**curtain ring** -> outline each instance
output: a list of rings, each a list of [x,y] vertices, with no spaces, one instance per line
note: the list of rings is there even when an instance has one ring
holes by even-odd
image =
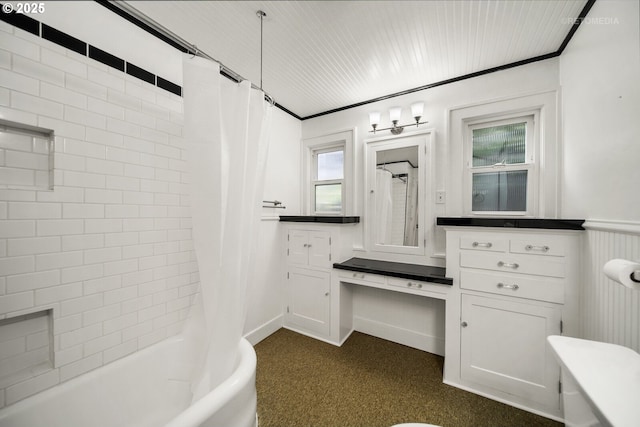
[[[190,59],[196,58],[195,57],[199,52],[199,51],[196,45],[193,45],[190,47],[194,48],[194,51],[191,58]]]

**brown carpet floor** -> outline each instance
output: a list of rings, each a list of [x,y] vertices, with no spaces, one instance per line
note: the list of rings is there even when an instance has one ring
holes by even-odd
[[[397,423],[416,422],[429,423],[445,427],[516,426],[561,426],[562,424],[441,383],[444,358],[438,356],[357,332],[353,334],[342,347],[337,347],[282,328],[255,346],[257,357],[257,384],[259,427],[389,427]]]

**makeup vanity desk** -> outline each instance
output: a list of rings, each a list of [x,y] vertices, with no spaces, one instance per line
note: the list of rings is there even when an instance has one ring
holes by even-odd
[[[357,258],[352,258],[344,262],[333,264],[332,285],[332,307],[339,308],[332,311],[331,332],[330,342],[340,345],[346,340],[353,330],[352,297],[352,285],[364,286],[443,300],[446,300],[453,283],[452,279],[445,277],[445,268],[439,267]]]
[[[355,316],[362,287],[371,288],[434,299],[444,303],[445,318],[443,383],[469,391],[562,422],[564,416],[560,401],[560,369],[547,344],[546,337],[552,335],[577,336],[579,295],[582,220],[523,218],[517,219],[487,218],[439,217],[436,224],[446,230],[446,268],[357,258],[337,263],[333,261],[347,259],[352,253],[349,225],[309,224],[288,228],[286,234],[289,298],[285,313],[285,327],[338,346],[343,344],[361,319]]]
[[[545,219],[451,218],[438,218],[437,224],[446,230],[446,268],[377,261],[354,258],[333,265],[331,291],[332,305],[330,342],[340,346],[353,330],[353,285],[366,286],[445,300],[445,360],[443,382],[561,422],[564,416],[560,402],[560,371],[546,342],[548,335],[576,336],[578,323],[577,318],[582,220]]]

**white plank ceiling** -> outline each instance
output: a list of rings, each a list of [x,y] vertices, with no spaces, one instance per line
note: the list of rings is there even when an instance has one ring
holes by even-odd
[[[260,85],[260,19],[255,15],[258,10],[265,11],[263,47],[263,87],[281,105],[302,118],[380,97],[507,64],[556,52],[587,2],[583,0],[527,0],[361,1],[127,1],[131,6],[244,77]]]

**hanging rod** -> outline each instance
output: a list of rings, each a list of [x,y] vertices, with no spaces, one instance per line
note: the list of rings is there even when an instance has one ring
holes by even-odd
[[[152,19],[134,7],[123,1],[108,1],[106,7],[118,9],[124,13],[139,21],[150,28],[180,47],[188,53],[211,60],[219,64],[221,74],[237,83],[248,80],[225,65],[220,61],[202,51],[195,45],[187,41],[171,31],[156,21]],[[260,87],[251,82],[251,87],[261,91],[265,95],[265,99],[274,107],[276,104],[274,98]]]

